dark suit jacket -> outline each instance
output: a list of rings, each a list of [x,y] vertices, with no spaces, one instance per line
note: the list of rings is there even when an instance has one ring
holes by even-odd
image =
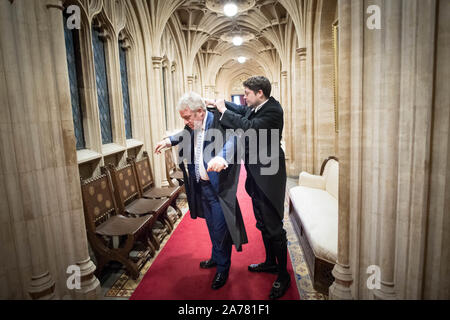
[[[285,154],[281,147],[282,134],[284,123],[283,114],[283,110],[278,101],[271,97],[267,103],[255,114],[253,109],[246,106],[240,106],[232,103],[226,102],[226,106],[228,110],[224,113],[220,122],[225,128],[249,130],[250,129],[256,129],[257,145],[262,153],[267,155],[270,160],[269,164],[263,164],[268,161],[263,161],[258,154],[256,164],[249,164],[249,144],[246,142],[245,151],[245,160],[247,172],[251,175],[255,182],[277,210],[279,215],[283,220],[284,214],[284,207],[286,184],[286,175]],[[279,133],[279,138],[276,142],[276,150],[272,153],[270,133],[267,134],[267,143],[260,145],[261,134],[260,129],[277,129]],[[279,170],[273,175],[265,175],[261,174],[261,169],[270,167],[273,161],[279,162]],[[248,191],[248,182],[246,186]]]
[[[213,172],[208,172],[208,176],[213,187],[217,194],[227,225],[229,231],[237,251],[242,251],[242,244],[248,243],[247,235],[239,205],[236,195],[240,171],[240,164],[236,164],[236,161],[231,159],[235,156],[235,148],[236,138],[232,136],[229,140],[225,141],[225,130],[219,123],[220,115],[218,111],[207,111],[206,129],[203,148],[208,149],[213,151],[210,157],[208,151],[204,155],[204,165],[207,170],[207,164],[212,157],[219,155],[225,158],[229,164],[228,168],[219,173]],[[169,138],[174,146],[179,145],[179,159],[181,160],[180,167],[183,171],[186,190],[191,216],[195,220],[197,217],[204,218],[202,207],[202,202],[199,190],[200,186],[196,181],[195,176],[194,151],[194,131],[186,125],[185,130]],[[209,129],[216,129],[216,133],[220,132],[223,138],[221,141],[215,139],[216,148],[212,148],[212,136],[213,130]]]

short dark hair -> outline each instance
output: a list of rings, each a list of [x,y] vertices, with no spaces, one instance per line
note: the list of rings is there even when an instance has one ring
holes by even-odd
[[[243,84],[244,87],[246,87],[256,93],[261,89],[263,93],[266,98],[270,98],[271,94],[272,87],[270,82],[266,77],[262,76],[255,76],[246,80]]]

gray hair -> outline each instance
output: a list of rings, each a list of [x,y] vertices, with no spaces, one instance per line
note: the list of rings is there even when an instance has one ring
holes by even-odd
[[[191,109],[192,111],[196,111],[200,109],[200,108],[206,111],[206,105],[202,97],[198,94],[194,92],[191,92],[184,95],[183,96],[179,101],[177,107],[177,111],[180,111],[186,109],[187,107]]]

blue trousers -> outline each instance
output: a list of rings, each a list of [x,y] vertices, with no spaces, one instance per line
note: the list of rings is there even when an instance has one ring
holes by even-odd
[[[201,181],[200,186],[203,210],[208,229],[212,244],[212,250],[211,259],[217,263],[217,272],[228,272],[231,264],[232,241],[219,200],[210,182]]]

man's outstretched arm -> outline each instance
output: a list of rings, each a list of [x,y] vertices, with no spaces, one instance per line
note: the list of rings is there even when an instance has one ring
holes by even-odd
[[[246,113],[248,109],[248,107],[240,105],[235,104],[231,102],[228,102],[222,99],[220,100],[211,100],[205,99],[206,104],[209,106],[217,108],[218,111],[223,114],[226,110],[229,110],[233,112],[244,116]]]
[[[155,154],[159,154],[161,153],[163,149],[178,145],[181,141],[182,140],[186,130],[190,131],[189,130],[189,127],[186,126],[185,129],[163,140],[158,143],[155,149]]]

